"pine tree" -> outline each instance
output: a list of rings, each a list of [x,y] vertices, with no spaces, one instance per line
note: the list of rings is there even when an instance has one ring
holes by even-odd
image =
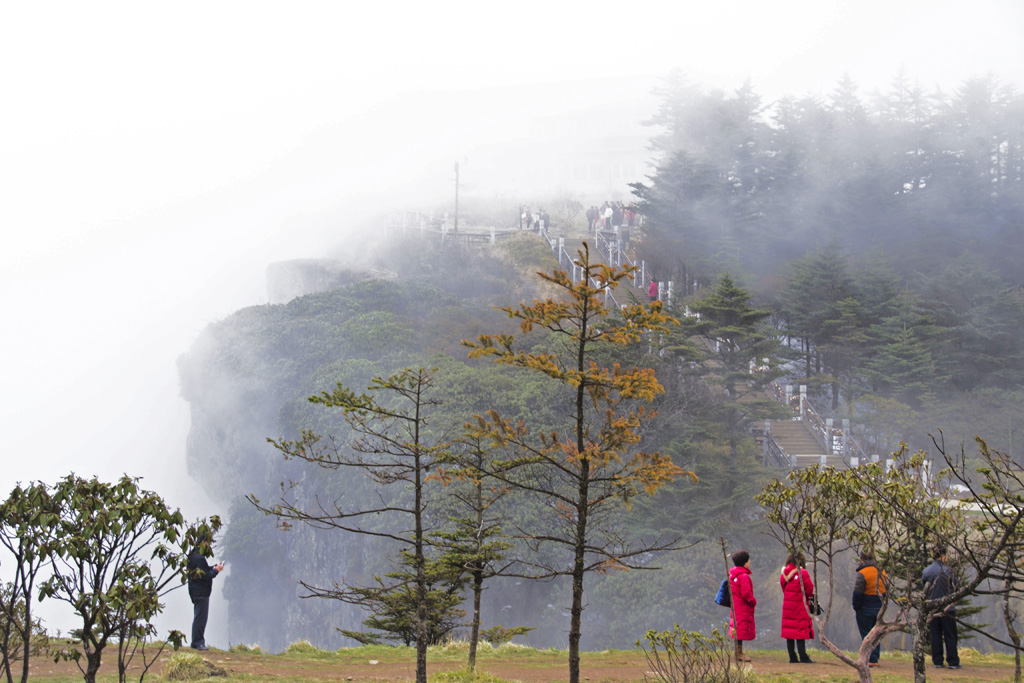
[[[643,425],[652,416],[643,405],[664,391],[651,368],[624,369],[614,360],[615,349],[639,343],[646,336],[665,331],[671,321],[659,304],[625,306],[617,317],[603,304],[603,290],[631,276],[631,268],[618,269],[591,261],[586,242],[576,263],[582,275],[576,282],[561,270],[540,276],[560,291],[562,296],[501,309],[519,323],[520,337],[510,334],[482,335],[474,342],[466,342],[472,357],[491,356],[499,363],[530,369],[550,377],[566,393],[568,418],[563,431],[535,432],[523,423],[512,423],[493,411],[477,419],[477,427],[506,452],[506,458],[487,473],[526,494],[538,497],[552,516],[533,528],[516,530],[533,551],[525,563],[532,578],[570,577],[572,596],[568,642],[570,683],[578,683],[585,574],[627,568],[650,569],[650,555],[677,547],[675,540],[624,538],[617,513],[639,494],[653,495],[664,483],[685,473],[662,453],[638,451]],[[544,347],[529,347],[527,335],[536,330],[549,333]],[[535,552],[550,543],[561,552],[545,555]]]

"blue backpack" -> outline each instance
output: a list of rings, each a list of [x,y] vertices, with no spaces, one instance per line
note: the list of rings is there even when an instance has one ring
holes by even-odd
[[[717,604],[729,608],[731,607],[731,592],[728,583],[728,578],[722,580],[722,582],[714,601]]]

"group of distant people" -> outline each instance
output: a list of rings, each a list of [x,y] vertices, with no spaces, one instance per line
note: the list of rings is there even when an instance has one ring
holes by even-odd
[[[633,205],[626,205],[621,201],[606,201],[599,206],[593,205],[586,212],[588,231],[592,235],[602,230],[609,231],[619,228],[627,241],[630,229],[643,223],[643,217]],[[519,220],[519,229],[538,231],[550,228],[551,224],[550,216],[544,208],[534,211],[528,206],[524,206],[521,210]]]
[[[631,228],[641,220],[641,216],[632,205],[626,206],[622,201],[614,202],[606,201],[600,206],[591,206],[586,213],[588,221],[588,232],[595,234],[600,230],[611,230],[615,227]]]
[[[794,552],[789,555],[779,577],[783,598],[780,636],[785,637],[790,663],[813,663],[806,650],[806,639],[814,639],[812,612],[818,607],[814,597],[814,585],[807,570],[804,553]],[[757,601],[753,593],[750,555],[745,549],[732,554],[733,567],[728,577],[732,601],[732,615],[729,622],[729,637],[735,639],[735,655],[738,662],[752,661],[743,652],[743,643],[754,639],[756,635],[754,614]],[[861,639],[865,638],[875,625],[885,592],[886,576],[878,567],[872,552],[866,549],[860,552],[852,598],[852,605]],[[960,669],[955,606],[950,605],[929,623],[932,664],[938,668]],[[932,601],[948,596],[956,587],[955,572],[948,566],[946,547],[939,545],[932,550],[933,562],[923,571],[922,584]],[[879,666],[881,647],[880,643],[870,652],[868,664],[871,668]]]
[[[533,212],[527,205],[522,212],[520,218],[520,229],[532,230],[540,232],[550,227],[550,215],[542,208],[537,212]]]

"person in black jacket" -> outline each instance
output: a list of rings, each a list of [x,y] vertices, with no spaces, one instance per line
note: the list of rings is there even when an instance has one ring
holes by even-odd
[[[189,594],[194,606],[194,616],[192,628],[191,647],[196,650],[203,651],[209,650],[205,640],[205,629],[207,624],[209,611],[209,602],[212,591],[212,581],[224,568],[225,563],[221,562],[211,567],[207,560],[207,556],[213,557],[212,544],[212,538],[207,537],[190,553],[187,566],[188,588]]]
[[[945,653],[945,667],[951,669],[961,669],[958,653],[958,636],[954,605],[950,604],[946,606],[941,614],[932,618],[929,624],[932,662],[938,668],[944,668],[943,656]],[[956,576],[947,563],[947,553],[944,546],[939,545],[932,550],[933,563],[924,570],[922,580],[923,588],[928,591],[929,600],[937,600],[948,596],[956,587]]]

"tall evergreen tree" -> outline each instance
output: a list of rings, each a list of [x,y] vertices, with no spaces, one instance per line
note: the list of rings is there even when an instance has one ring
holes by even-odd
[[[896,399],[911,406],[920,407],[932,399],[936,378],[935,361],[927,347],[917,338],[913,328],[903,327],[866,362],[864,370],[866,376],[873,385],[876,393]]]
[[[720,405],[720,412],[729,442],[730,454],[735,462],[738,458],[738,442],[747,433],[743,428],[748,421],[774,415],[779,405],[765,394],[764,387],[780,375],[777,361],[778,339],[764,330],[763,323],[771,314],[770,310],[753,308],[750,303],[751,294],[736,285],[729,274],[725,273],[714,290],[690,303],[690,308],[700,317],[687,319],[685,325],[704,339],[707,346],[708,372],[705,378],[723,388],[724,399]]]
[[[498,363],[530,369],[556,380],[567,391],[568,409],[564,430],[540,434],[522,423],[515,424],[493,411],[477,421],[478,429],[506,450],[508,456],[487,474],[529,495],[536,496],[554,516],[521,533],[535,550],[524,562],[533,568],[529,575],[539,578],[570,577],[572,597],[568,642],[570,683],[578,683],[585,574],[625,568],[648,569],[651,554],[677,547],[675,540],[624,538],[616,512],[640,494],[653,494],[665,483],[685,473],[662,453],[638,451],[642,425],[650,418],[643,405],[664,391],[650,368],[623,368],[614,360],[615,349],[638,343],[644,336],[664,331],[672,320],[662,312],[660,303],[626,306],[616,318],[603,303],[604,285],[615,287],[632,272],[591,262],[586,243],[576,262],[583,275],[576,282],[563,271],[540,275],[560,291],[562,296],[502,309],[519,322],[522,337],[535,330],[551,334],[550,344],[540,349],[523,347],[524,341],[511,334],[481,335],[476,342],[465,342],[473,356],[493,356]],[[549,561],[535,551],[550,543],[561,551]]]
[[[275,504],[265,504],[251,494],[248,498],[256,508],[279,519],[286,527],[294,522],[312,526],[387,539],[399,545],[401,554],[397,568],[367,585],[352,585],[341,581],[328,588],[301,582],[311,596],[334,599],[378,612],[363,623],[416,645],[416,682],[427,682],[426,653],[433,637],[451,627],[449,617],[461,600],[457,595],[457,579],[450,571],[452,565],[438,562],[430,535],[436,522],[427,513],[428,473],[445,459],[451,443],[445,434],[432,433],[429,422],[440,401],[433,384],[434,370],[407,368],[385,378],[375,377],[366,393],[357,393],[339,383],[334,390],[310,397],[309,402],[341,410],[353,437],[346,443],[337,443],[332,435],[324,436],[304,429],[299,440],[269,440],[288,459],[296,459],[330,471],[349,470],[362,473],[383,488],[375,505],[346,507],[344,501],[307,500],[299,483],[282,484],[282,495]],[[367,522],[382,514],[401,518],[398,530],[376,527]]]

